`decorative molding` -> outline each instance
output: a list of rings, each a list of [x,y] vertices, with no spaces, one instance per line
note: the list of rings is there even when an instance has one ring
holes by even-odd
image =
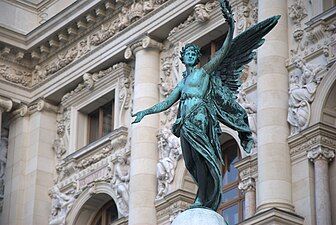
[[[12,83],[25,87],[30,87],[32,79],[32,73],[31,73],[27,71],[23,70],[4,64],[1,63],[0,66],[0,78]]]
[[[336,150],[321,146],[317,146],[317,147],[312,148],[308,150],[307,155],[308,159],[313,162],[314,162],[317,160],[321,160],[332,161],[335,157],[335,151]]]
[[[290,153],[292,161],[299,159],[305,159],[309,150],[321,147],[329,149],[336,149],[336,129],[328,125],[322,123],[318,123],[302,131],[298,134],[288,138],[288,141],[290,149]]]
[[[305,60],[301,58],[297,58],[295,61],[295,68],[297,68],[297,71],[293,71],[290,75],[290,79],[289,98],[289,106],[287,120],[289,122],[291,129],[291,134],[289,135],[294,135],[307,128],[309,124],[311,115],[311,111],[310,107],[315,97],[315,93],[319,84],[324,77],[324,73],[320,73],[326,68],[321,65],[316,65],[308,64]]]
[[[292,48],[290,49],[291,55],[287,62],[287,66],[290,71],[293,67],[297,58],[304,58],[302,59],[314,58],[320,55],[324,56],[327,62],[327,67],[331,66],[336,59],[335,55],[336,37],[336,33],[334,27],[336,20],[335,13],[336,9],[334,9],[334,13],[328,11],[321,14],[318,18],[314,18],[306,23],[307,26],[303,28],[301,21],[305,18],[307,13],[304,8],[303,1],[299,1],[294,3],[291,7],[293,8],[290,12],[290,17],[292,18],[294,25],[294,29],[293,34],[294,44]]]
[[[171,30],[168,36],[168,38],[174,36],[175,34],[189,26],[191,24],[196,22],[201,23],[203,23],[209,20],[210,18],[210,13],[215,10],[213,9],[220,8],[216,6],[218,6],[218,2],[213,0],[211,1],[210,1],[205,4],[199,4],[194,7],[194,10],[184,22],[180,24],[176,27]]]
[[[77,85],[77,87],[73,90],[67,93],[62,97],[61,104],[64,105],[68,104],[68,102],[73,100],[76,96],[82,95],[84,91],[90,91],[94,90],[96,86],[102,82],[103,82],[103,78],[108,76],[111,77],[113,76],[117,78],[120,73],[123,78],[128,78],[130,73],[130,67],[125,63],[118,63],[107,69],[91,74],[86,72],[83,76],[83,82]]]
[[[244,191],[248,190],[250,188],[255,188],[255,180],[257,179],[258,173],[258,167],[257,154],[253,154],[255,155],[245,157],[245,158],[234,164],[234,166],[238,169],[239,173],[239,176],[241,181],[238,188]]]
[[[118,3],[116,8],[111,1],[105,1],[105,4],[98,4],[94,9],[95,15],[91,11],[86,14],[85,19],[79,18],[68,27],[63,28],[59,33],[54,33],[53,37],[36,46],[25,53],[15,54],[16,58],[10,61],[15,64],[19,58],[23,58],[27,59],[23,65],[30,68],[35,67],[29,74],[34,74],[34,79],[28,82],[20,81],[24,86],[33,86],[42,82],[55,73],[68,65],[74,61],[82,57],[107,40],[113,37],[131,25],[150,12],[161,6],[167,0],[161,1],[145,0],[147,1],[133,2],[131,5],[128,0]],[[110,9],[121,9],[119,15],[117,10],[113,13],[107,13]],[[17,83],[16,79],[8,79],[12,77],[6,77],[9,81]],[[8,55],[11,48],[5,47],[2,51],[9,50]],[[100,25],[100,29],[94,29]],[[56,52],[56,57],[52,58]],[[15,52],[20,51],[15,49]]]
[[[62,187],[67,185],[75,180],[92,173],[94,171],[100,170],[103,167],[107,167],[110,165],[109,160],[116,157],[114,155],[118,154],[120,151],[129,154],[128,148],[126,148],[128,135],[127,128],[121,127],[115,130],[108,136],[90,144],[82,148],[62,159],[62,157],[59,157],[59,161],[56,167],[57,176],[54,181]],[[63,145],[60,145],[62,150],[68,141],[63,135],[63,141],[59,136],[58,138]],[[109,178],[105,176],[104,181],[109,180]],[[59,123],[61,127],[61,132],[62,130],[62,123]]]

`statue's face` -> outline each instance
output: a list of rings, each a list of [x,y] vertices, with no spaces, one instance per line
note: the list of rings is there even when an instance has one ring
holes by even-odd
[[[183,61],[185,65],[194,66],[195,66],[198,59],[198,55],[197,54],[193,48],[187,48],[185,52],[183,57]]]

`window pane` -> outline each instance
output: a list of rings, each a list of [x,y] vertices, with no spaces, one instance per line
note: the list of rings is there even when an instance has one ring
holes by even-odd
[[[228,202],[239,197],[239,191],[237,187],[236,187],[232,189],[224,192],[222,194],[222,203]]]
[[[112,113],[112,109],[113,105],[112,102],[110,102],[102,106],[103,116],[103,133],[102,131],[103,136],[111,132],[112,130],[112,121],[113,123],[112,118],[113,120]]]
[[[99,137],[99,110],[96,110],[90,114],[89,115],[89,125],[90,129],[89,134],[89,143],[90,143],[98,139]]]
[[[227,164],[227,169],[228,170],[224,171],[223,178],[223,184],[224,186],[233,182],[237,180],[238,178],[238,170],[234,167],[234,163],[238,161],[239,159],[237,152],[237,145],[232,145],[234,146],[228,147],[226,150],[224,145],[223,149],[224,147],[225,159],[226,157],[225,161],[228,165]]]
[[[222,210],[222,215],[228,224],[232,225],[234,224],[238,224],[239,220],[238,209],[238,205],[236,205],[238,204],[234,205],[228,208]]]

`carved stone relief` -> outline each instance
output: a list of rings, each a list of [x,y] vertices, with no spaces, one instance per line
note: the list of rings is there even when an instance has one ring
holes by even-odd
[[[13,83],[26,87],[29,87],[31,83],[32,78],[32,74],[30,72],[22,70],[17,69],[4,64],[0,64],[0,76],[1,78]]]
[[[327,60],[328,64],[335,61],[335,50],[333,46],[335,46],[335,31],[333,27],[335,23],[335,20],[329,17],[327,18],[322,18],[309,24],[308,26],[304,27],[304,21],[308,14],[305,5],[305,1],[299,0],[301,1],[294,1],[293,3],[289,8],[289,16],[293,24],[293,29],[294,29],[292,33],[294,42],[290,50],[291,54],[288,64],[293,64],[296,58],[297,57],[306,58],[304,57],[312,56],[316,57],[316,53],[323,55]]]
[[[0,213],[2,210],[3,200],[4,196],[5,180],[5,170],[7,159],[8,143],[8,138],[2,135],[3,136],[0,139]]]
[[[155,198],[159,199],[165,196],[168,192],[169,186],[174,180],[177,163],[181,157],[182,153],[180,146],[180,142],[178,138],[172,134],[171,127],[173,123],[176,116],[177,110],[177,105],[173,105],[169,110],[165,111],[161,117],[161,127],[159,131],[158,136],[159,161],[157,164],[158,194]],[[178,71],[179,49],[175,46],[168,42],[166,42],[161,57],[161,71],[159,88],[163,98],[167,97],[173,88],[177,84],[178,80]]]
[[[288,7],[288,14],[291,19],[293,22],[297,27],[301,27],[301,21],[308,15],[307,12],[306,8],[304,4],[304,1],[300,0],[296,1],[294,1],[293,4]]]
[[[51,214],[49,218],[49,225],[65,225],[66,223],[66,217],[72,208],[74,202],[79,195],[80,193],[73,189],[65,193],[62,193],[57,186],[55,186],[50,190],[49,195],[52,200],[52,207]]]
[[[57,138],[55,139],[52,147],[55,153],[58,160],[61,160],[63,155],[68,151],[70,138],[70,110],[66,109],[62,112],[64,113],[59,114],[59,117],[57,121]]]
[[[235,29],[235,35],[237,35],[241,33],[247,29],[254,24],[258,22],[258,11],[257,2],[252,2],[251,0],[247,2],[242,2],[240,3],[233,9],[235,13],[235,18],[233,18],[237,21]]]
[[[252,154],[256,152],[257,144],[257,107],[255,103],[247,100],[245,91],[244,90],[240,90],[240,91],[238,94],[238,101],[243,108],[245,108],[246,112],[247,112],[249,125],[252,132],[252,137],[254,141],[254,146],[252,150]]]
[[[129,206],[129,192],[130,170],[130,164],[129,160],[126,155],[127,154],[122,153],[118,153],[120,154],[117,154],[116,159],[113,163],[114,170],[113,177],[111,181],[111,186],[114,191],[115,191],[117,198],[116,202],[118,207],[118,210],[122,216],[128,216]]]
[[[195,22],[203,23],[209,20],[211,18],[210,17],[209,13],[213,11],[216,7],[218,4],[218,2],[213,0],[212,0],[204,4],[197,4],[194,8],[194,9],[193,13],[187,18],[188,19],[176,27],[171,30],[168,36],[171,36],[187,27],[191,24]]]
[[[85,90],[93,90],[97,82],[104,77],[110,75],[114,75],[114,71],[115,71],[120,68],[128,68],[127,64],[123,63],[118,63],[107,69],[91,74],[86,72],[83,76],[83,82],[82,82],[73,90],[67,93],[63,96],[61,101],[62,103],[63,104],[71,98],[78,95],[81,92]],[[129,75],[130,74],[122,74],[127,77],[125,77],[125,79],[129,79],[130,78],[126,76]],[[124,84],[126,87],[127,80],[124,80]],[[130,104],[127,101],[125,103]],[[128,100],[129,102],[129,99],[125,99]]]
[[[323,78],[323,74],[319,73],[326,67],[320,65],[316,65],[308,64],[304,59],[297,58],[294,63],[296,70],[290,74],[289,103],[288,115],[287,119],[290,125],[291,129],[291,135],[294,135],[298,133],[302,130],[308,127],[310,119],[310,112],[311,114],[310,106],[314,99],[316,90],[319,84]]]

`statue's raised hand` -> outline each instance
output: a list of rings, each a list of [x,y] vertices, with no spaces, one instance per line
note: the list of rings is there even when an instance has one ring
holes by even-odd
[[[227,22],[231,25],[233,25],[235,21],[234,22],[233,16],[232,9],[228,1],[229,0],[219,0],[222,11],[222,13]]]
[[[143,118],[143,117],[147,115],[145,112],[146,111],[140,111],[134,114],[132,112],[132,117],[136,117],[136,118],[132,123],[132,124],[140,122]]]

